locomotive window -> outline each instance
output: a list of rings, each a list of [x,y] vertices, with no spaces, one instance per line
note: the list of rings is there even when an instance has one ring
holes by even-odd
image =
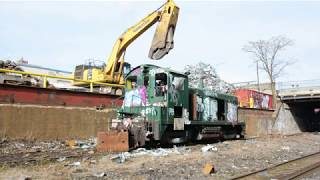
[[[126,85],[128,89],[135,89],[137,86],[137,76],[131,76],[127,78]]]
[[[179,90],[184,90],[184,79],[186,78],[180,77],[174,77],[173,80],[172,85],[173,85],[175,89],[181,91]]]
[[[144,78],[144,86],[147,87],[148,87],[149,83],[149,78],[150,77],[146,76]]]
[[[158,96],[165,96],[165,95],[167,91],[167,74],[163,73],[158,73],[156,74],[155,75],[155,95]]]
[[[180,106],[174,106],[174,118],[182,118],[182,107]]]
[[[218,113],[217,111],[218,120],[226,120],[226,116],[225,105],[225,101],[223,100],[218,99]]]

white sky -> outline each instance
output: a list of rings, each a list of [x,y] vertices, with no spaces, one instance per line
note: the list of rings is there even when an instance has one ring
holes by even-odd
[[[175,35],[175,47],[169,54],[159,61],[150,60],[147,56],[153,35],[154,27],[144,34],[127,49],[126,60],[134,66],[141,64],[154,64],[180,70],[187,64],[194,64],[201,61],[214,65],[222,78],[229,82],[236,82],[251,81],[256,79],[255,65],[249,55],[241,50],[245,43],[260,39],[268,39],[273,36],[284,35],[294,40],[295,44],[285,52],[284,57],[296,60],[295,64],[287,68],[285,74],[278,80],[285,81],[312,79],[320,79],[320,63],[318,59],[320,55],[320,2],[280,2],[276,1],[264,2],[249,1],[245,2],[233,1],[224,2],[220,1],[176,1],[181,10]],[[146,15],[160,6],[164,1],[111,1],[79,2],[71,1],[69,2],[0,2],[0,58],[19,59],[23,57],[33,64],[70,71],[77,65],[82,63],[87,59],[92,58],[105,61],[108,56],[115,41],[126,29],[134,24]],[[263,81],[266,81],[266,76],[262,76]]]

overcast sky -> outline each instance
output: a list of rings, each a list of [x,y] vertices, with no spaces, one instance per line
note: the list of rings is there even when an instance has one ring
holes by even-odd
[[[251,81],[256,79],[255,66],[249,54],[242,51],[242,47],[249,41],[261,39],[268,39],[273,36],[284,35],[294,41],[294,46],[290,47],[282,56],[288,59],[293,59],[297,62],[286,69],[285,73],[279,80],[283,81],[313,79],[320,79],[320,2],[259,2],[251,1],[247,2],[217,1],[192,2],[176,1],[181,10],[175,35],[175,47],[169,54],[159,61],[148,60],[148,53],[154,31],[153,27],[138,39],[127,49],[126,60],[134,66],[145,63],[169,67],[181,71],[185,65],[194,64],[200,61],[212,64],[222,78],[229,82],[236,82]],[[73,72],[75,65],[83,63],[87,59],[92,58],[106,61],[108,56],[115,41],[124,31],[163,3],[162,1],[148,2],[144,1],[134,2],[119,2],[115,1],[107,2],[71,2],[0,2],[0,59],[7,58],[16,60],[24,57],[29,63]],[[266,82],[266,75],[261,78]]]

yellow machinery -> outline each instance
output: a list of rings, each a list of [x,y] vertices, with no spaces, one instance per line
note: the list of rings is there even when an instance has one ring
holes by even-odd
[[[115,84],[109,89],[115,89],[119,88],[119,85],[124,85],[124,75],[130,71],[130,64],[124,62],[124,57],[126,49],[130,44],[153,25],[157,22],[159,22],[155,32],[149,53],[149,58],[156,60],[160,59],[168,53],[173,47],[173,37],[179,13],[179,9],[176,5],[172,0],[168,0],[167,2],[158,9],[145,17],[136,24],[127,30],[117,39],[110,55],[108,61],[106,65],[99,66],[93,63],[95,62],[90,62],[86,64],[76,66],[74,74],[74,79],[88,80],[96,82]],[[74,85],[78,86],[87,87],[89,86],[88,83],[74,81]]]

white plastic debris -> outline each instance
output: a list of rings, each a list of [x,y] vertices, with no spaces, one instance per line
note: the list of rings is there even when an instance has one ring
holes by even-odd
[[[124,163],[126,160],[127,159],[130,157],[130,153],[128,152],[124,152],[122,153],[121,153],[117,155],[110,158],[112,160],[114,160],[119,163]]]
[[[191,152],[191,149],[189,148],[183,147],[185,146],[181,147],[174,146],[173,148],[160,148],[148,150],[144,148],[139,148],[130,152],[126,152],[117,154],[116,156],[112,156],[110,159],[115,161],[119,163],[123,163],[124,162],[128,159],[134,157],[144,156],[145,155],[162,157],[163,156],[167,156],[170,154],[178,154],[182,155]]]
[[[233,164],[232,167],[234,169],[239,169],[239,167],[237,167],[237,166]]]
[[[201,148],[202,153],[203,152],[206,152],[210,150],[210,149],[214,147],[211,145],[207,145]]]
[[[97,173],[93,175],[96,177],[102,177],[106,176],[106,173],[102,172],[101,173]]]
[[[66,160],[66,157],[61,157],[57,159],[58,162],[62,162],[62,161]]]
[[[218,150],[217,147],[215,147],[212,145],[209,144],[201,148],[201,151],[204,153],[210,151],[217,151]]]
[[[280,148],[283,150],[290,151],[290,147],[288,146],[284,146]]]
[[[80,146],[80,148],[85,149],[92,147],[86,144],[84,144]]]
[[[80,166],[82,164],[79,162],[75,162],[73,163],[67,165],[69,166]]]
[[[191,149],[184,146],[181,147],[177,147],[175,144],[173,147],[173,152],[177,154],[185,154],[191,152]]]
[[[168,150],[161,148],[156,149],[155,151],[151,151],[151,155],[156,156],[165,156],[169,155],[170,152],[171,154],[170,150]]]

